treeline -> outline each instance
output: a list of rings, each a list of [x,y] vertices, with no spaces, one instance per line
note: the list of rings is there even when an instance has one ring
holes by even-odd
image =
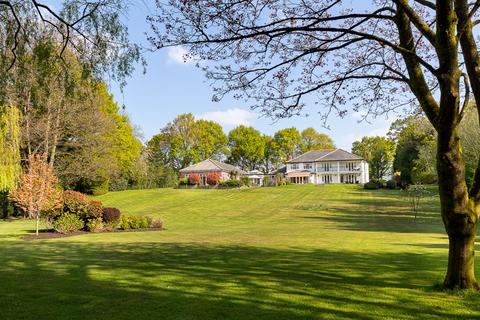
[[[434,184],[438,182],[436,163],[437,133],[428,120],[422,115],[415,115],[393,122],[386,137],[365,137],[353,143],[352,152],[363,157],[369,162],[371,178],[379,180],[396,176],[402,185],[419,184]],[[466,182],[469,187],[473,180],[476,168],[480,158],[480,130],[478,126],[478,115],[474,107],[470,106],[463,113],[464,118],[459,129],[462,142],[462,149],[466,167]]]
[[[212,158],[235,165],[244,170],[259,170],[267,173],[279,167],[287,160],[307,151],[318,149],[331,149],[335,148],[333,141],[327,134],[318,133],[314,128],[308,128],[300,132],[295,128],[287,128],[277,131],[273,136],[263,135],[257,130],[251,127],[240,125],[225,135],[221,126],[215,122],[196,118],[191,114],[181,114],[160,130],[159,134],[155,135],[147,144],[147,151],[150,163],[161,168],[171,168],[175,171],[207,158]]]
[[[60,180],[61,186],[65,189],[73,189],[88,193],[103,193],[109,190],[117,190],[135,187],[139,182],[138,163],[141,159],[143,147],[129,119],[115,102],[109,93],[105,82],[93,75],[90,68],[82,62],[80,58],[66,49],[59,59],[62,47],[54,37],[44,34],[32,43],[19,46],[16,52],[16,63],[0,78],[0,190],[4,195],[16,185],[19,176],[29,157],[35,154],[43,154]],[[0,55],[4,56],[10,54],[6,48]]]

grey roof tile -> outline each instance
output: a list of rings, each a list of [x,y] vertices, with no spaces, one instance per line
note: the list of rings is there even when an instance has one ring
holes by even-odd
[[[326,150],[313,150],[305,153],[287,162],[288,163],[299,163],[312,162],[331,161],[335,161],[358,160],[363,160],[363,158],[346,151],[342,149],[330,149]]]

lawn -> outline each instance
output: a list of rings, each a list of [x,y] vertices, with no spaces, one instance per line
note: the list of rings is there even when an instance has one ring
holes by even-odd
[[[472,292],[450,293],[438,290],[446,268],[447,242],[439,214],[438,198],[433,198],[424,203],[419,217],[415,222],[402,191],[366,191],[358,186],[320,186],[307,185],[243,190],[179,190],[167,189],[111,193],[98,198],[107,206],[115,206],[128,214],[159,216],[165,221],[166,230],[160,231],[84,235],[66,238],[34,241],[21,241],[20,236],[33,232],[33,223],[28,221],[0,222],[0,283],[1,319],[260,319],[465,319],[480,318],[480,294]]]

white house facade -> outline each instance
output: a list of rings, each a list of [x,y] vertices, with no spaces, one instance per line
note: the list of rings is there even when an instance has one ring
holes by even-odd
[[[287,162],[286,178],[291,182],[297,184],[335,184],[339,183],[350,184],[363,184],[369,182],[369,168],[368,164],[363,158],[348,152],[341,149],[335,149],[333,150],[316,150],[310,151]]]

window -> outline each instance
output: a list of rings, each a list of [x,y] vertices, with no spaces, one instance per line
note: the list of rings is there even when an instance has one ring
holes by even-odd
[[[296,170],[299,169],[299,164],[295,163],[296,164],[291,164],[291,168],[292,170]]]
[[[332,171],[332,163],[322,163],[322,168],[324,172],[327,172]]]
[[[304,169],[312,169],[312,164],[310,163],[305,163],[304,165]]]

